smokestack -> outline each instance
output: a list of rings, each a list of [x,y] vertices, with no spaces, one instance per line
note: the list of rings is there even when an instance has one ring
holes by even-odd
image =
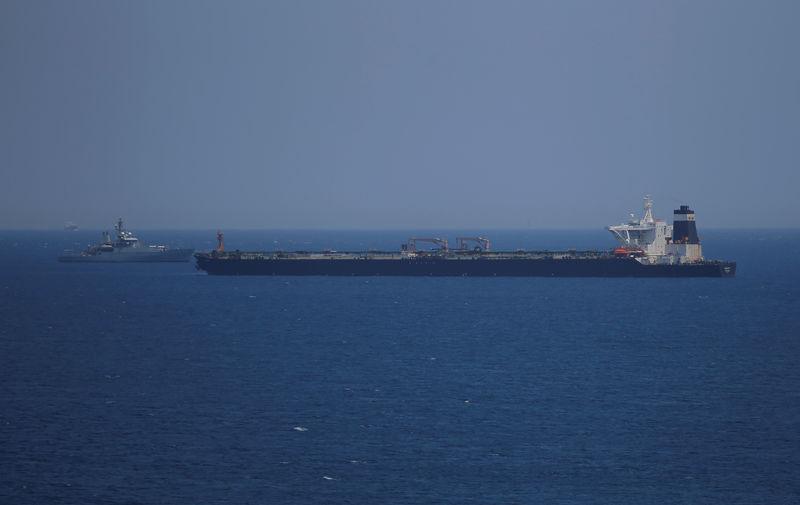
[[[696,228],[695,213],[690,209],[688,205],[681,205],[679,209],[674,210],[673,229],[672,234],[673,238],[672,243],[695,244],[699,244],[699,241]]]

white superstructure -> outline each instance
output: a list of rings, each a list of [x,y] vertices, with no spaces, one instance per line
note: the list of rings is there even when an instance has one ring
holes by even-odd
[[[640,262],[649,264],[662,263],[670,264],[703,261],[700,241],[687,238],[682,238],[676,243],[672,242],[674,226],[670,226],[663,220],[653,218],[652,212],[653,202],[648,194],[644,198],[644,218],[636,220],[632,214],[628,223],[607,227],[619,244],[620,248],[628,252],[630,256],[636,257]],[[694,226],[694,213],[685,206],[681,206],[680,210],[675,210],[675,220],[691,221]]]

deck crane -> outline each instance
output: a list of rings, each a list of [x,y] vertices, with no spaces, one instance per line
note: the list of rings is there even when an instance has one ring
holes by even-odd
[[[460,250],[466,250],[467,246],[466,241],[472,241],[481,244],[483,252],[490,252],[490,243],[488,239],[483,237],[457,237],[456,239],[460,244]]]
[[[408,247],[410,252],[415,252],[417,242],[429,242],[441,245],[444,252],[449,252],[448,244],[447,240],[442,238],[408,238]]]

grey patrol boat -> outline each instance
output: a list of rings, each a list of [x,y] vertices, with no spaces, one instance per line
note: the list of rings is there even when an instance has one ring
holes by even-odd
[[[155,245],[145,246],[131,232],[124,230],[122,217],[115,226],[116,238],[112,241],[109,232],[103,232],[101,244],[90,246],[79,253],[75,253],[66,249],[57,259],[61,262],[189,262],[194,249],[170,249],[162,245]]]

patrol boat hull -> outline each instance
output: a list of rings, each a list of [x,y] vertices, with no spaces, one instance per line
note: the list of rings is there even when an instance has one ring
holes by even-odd
[[[94,262],[109,263],[132,262],[190,262],[194,249],[167,249],[152,251],[147,250],[131,251],[100,251],[89,254],[84,253],[76,254],[63,254],[58,257],[58,262]]]

